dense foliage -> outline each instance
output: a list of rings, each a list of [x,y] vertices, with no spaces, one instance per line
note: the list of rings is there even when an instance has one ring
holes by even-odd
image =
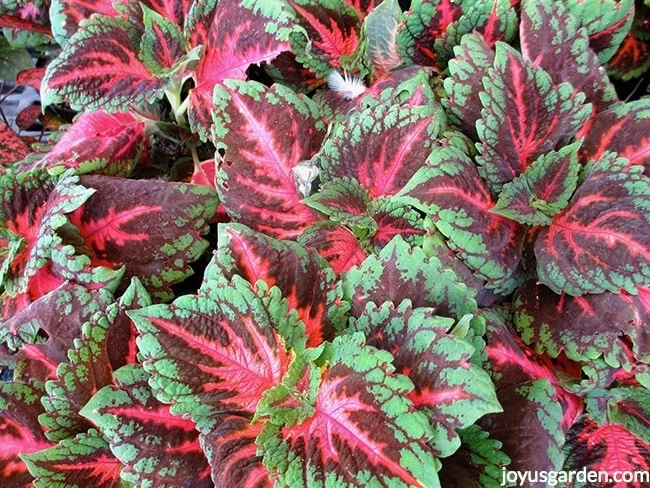
[[[650,2],[627,0],[415,0],[408,6],[389,0],[0,0],[0,71],[3,79],[40,90],[42,106],[21,111],[15,123],[23,131],[38,123],[49,136],[35,140],[4,126],[0,132],[0,485],[15,487],[267,487],[500,487],[504,469],[650,471],[650,99],[621,100],[610,78],[638,77],[650,64]]]

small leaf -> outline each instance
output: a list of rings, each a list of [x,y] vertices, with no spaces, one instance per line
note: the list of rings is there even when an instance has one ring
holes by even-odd
[[[11,163],[24,159],[30,152],[28,144],[9,127],[3,124],[0,124],[0,161],[3,161],[0,165],[0,172],[2,167]]]
[[[541,156],[527,168],[525,172],[510,182],[505,184],[497,202],[492,211],[523,224],[534,225],[547,225],[551,223],[551,218],[567,206],[568,202],[576,187],[580,168],[577,155],[579,144],[573,144],[564,147],[558,151],[552,151]]]
[[[318,78],[325,78],[332,69],[342,69],[354,72],[354,61],[360,46],[361,19],[358,12],[347,4],[345,0],[328,0],[324,1],[302,0],[291,0],[289,4],[296,26],[289,37],[291,44],[292,52],[296,55],[296,59],[314,73]]]
[[[145,30],[140,42],[139,50],[141,59],[145,66],[154,74],[158,75],[172,68],[185,52],[184,47],[185,42],[181,28],[166,17],[143,5],[143,21]]]
[[[298,239],[299,243],[308,248],[314,249],[323,257],[328,261],[334,272],[338,275],[348,270],[353,266],[361,263],[366,257],[366,253],[361,247],[358,238],[348,229],[334,222],[318,222],[304,230]]]

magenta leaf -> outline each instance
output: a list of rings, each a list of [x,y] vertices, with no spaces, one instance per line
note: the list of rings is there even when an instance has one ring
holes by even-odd
[[[292,170],[300,162],[311,158],[320,146],[325,130],[316,105],[306,97],[296,94],[289,89],[277,84],[269,89],[256,82],[242,82],[233,80],[215,88],[214,141],[218,148],[225,151],[217,176],[217,187],[223,204],[231,217],[255,230],[280,239],[295,238],[307,227],[318,219],[317,214],[302,202]]]
[[[15,132],[9,127],[3,124],[0,124],[0,159],[2,162],[0,165],[0,174],[2,174],[4,166],[14,162],[19,161],[26,157],[30,152],[28,144]]]
[[[204,49],[202,57],[193,74],[195,86],[190,93],[189,122],[194,132],[198,134],[202,140],[207,140],[212,125],[211,110],[213,106],[213,93],[215,86],[227,79],[247,79],[246,71],[250,66],[272,61],[280,54],[289,50],[289,42],[277,38],[277,31],[288,24],[288,16],[280,0],[271,0],[248,2],[241,0],[209,0],[194,3],[185,22],[185,33],[192,48],[202,45]]]
[[[128,177],[149,143],[145,135],[145,122],[131,113],[108,114],[102,110],[81,115],[63,135],[49,152],[29,165],[20,166],[22,170],[31,170],[35,168],[45,168],[51,174],[59,174],[69,169],[73,169],[75,174],[98,173]]]

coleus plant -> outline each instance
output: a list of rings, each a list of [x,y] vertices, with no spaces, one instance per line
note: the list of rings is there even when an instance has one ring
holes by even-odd
[[[0,131],[0,471],[6,486],[81,487],[282,486],[501,487],[507,470],[647,471],[650,467],[650,202],[650,103],[644,98],[622,99],[611,79],[636,77],[648,67],[647,2],[628,0],[207,0],[0,0],[0,72],[6,81],[40,90],[42,114],[31,107]],[[21,134],[39,119],[47,135],[35,140]],[[643,487],[642,480],[610,486]]]

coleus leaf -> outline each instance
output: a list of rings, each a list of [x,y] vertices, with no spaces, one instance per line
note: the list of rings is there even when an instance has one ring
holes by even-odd
[[[74,255],[75,250],[56,233],[68,223],[66,215],[73,211],[85,202],[93,192],[77,184],[78,177],[67,175],[58,180],[49,176],[43,170],[30,173],[21,172],[15,175],[0,176],[0,221],[3,228],[2,236],[12,250],[1,269],[4,289],[11,297],[26,293],[32,301],[57,287],[67,278],[96,287],[104,285],[114,288],[123,270],[112,272],[104,268],[91,268],[86,259]]]
[[[107,330],[107,338],[106,342],[111,345],[108,349],[108,358],[113,371],[127,364],[132,364],[136,362],[137,358],[137,348],[136,341],[137,331],[131,320],[127,315],[127,310],[144,308],[152,304],[151,299],[146,289],[138,278],[133,277],[131,283],[115,305],[109,305],[108,310],[113,313],[112,306],[117,308],[116,315]]]
[[[325,130],[316,105],[306,97],[277,84],[268,89],[259,83],[230,80],[215,89],[215,110],[213,115],[215,124],[214,141],[217,148],[224,150],[223,162],[217,174],[217,187],[223,204],[230,216],[253,229],[281,239],[295,238],[310,224],[318,220],[316,213],[300,201],[301,197],[297,189],[292,170],[297,164],[312,157],[320,146]]]
[[[308,248],[314,249],[323,257],[328,261],[334,272],[338,275],[348,270],[353,266],[361,263],[367,256],[366,251],[361,248],[359,240],[349,229],[334,222],[326,221],[328,222],[318,222],[305,229],[298,239],[299,243]]]
[[[358,112],[354,112],[333,127],[316,158],[316,162],[321,168],[321,179],[326,182],[336,178],[356,178],[373,198],[395,194],[406,184],[429,154],[433,146],[434,140],[444,122],[439,110],[429,106],[381,105]]]
[[[422,248],[409,246],[401,237],[397,236],[376,255],[371,255],[364,260],[362,264],[349,270],[343,278],[344,298],[350,302],[351,307],[350,312],[353,317],[360,317],[366,309],[366,305],[369,301],[381,306],[387,300],[399,305],[404,299],[409,299],[414,307],[433,307],[438,315],[461,319],[465,314],[476,312],[477,306],[470,290],[461,282],[453,270],[443,268],[442,263],[434,257],[428,258]]]
[[[46,386],[46,393],[41,400],[47,412],[38,418],[42,425],[47,428],[46,435],[48,439],[56,441],[73,437],[77,434],[85,432],[92,426],[78,413],[96,391],[112,382],[112,370],[109,363],[106,344],[107,330],[110,325],[110,320],[114,318],[116,310],[110,314],[99,313],[83,326],[81,338],[75,340],[74,348],[68,352],[69,361],[59,364],[57,371],[57,379],[47,381]]]
[[[367,190],[354,178],[345,177],[332,179],[321,185],[318,192],[303,200],[304,203],[328,216],[330,220],[341,223],[351,228],[376,229],[376,224],[367,213],[371,198]]]
[[[359,13],[344,0],[288,0],[295,24],[289,37],[292,50],[298,60],[318,77],[323,79],[334,68],[342,68],[349,71],[357,71],[355,64],[361,42],[361,19]]]
[[[35,124],[41,115],[41,107],[38,105],[32,105],[22,110],[23,111],[17,114],[15,122],[17,127],[21,130],[27,130]]]
[[[599,59],[602,64],[606,63],[614,54],[630,29],[634,15],[634,0],[570,0],[567,6],[569,11],[578,21],[581,26],[585,28],[589,36],[589,44],[592,50],[597,53]]]
[[[528,167],[524,173],[516,177],[510,182],[505,184],[495,206],[492,211],[523,224],[534,225],[547,225],[551,223],[551,218],[566,207],[576,187],[580,168],[577,152],[580,144],[575,143],[564,147],[557,151],[551,151],[541,156]]]
[[[421,167],[399,194],[405,202],[432,216],[437,229],[447,238],[450,248],[455,251],[464,262],[488,282],[486,286],[498,293],[506,294],[514,290],[521,281],[520,258],[525,228],[516,222],[497,215],[491,212],[495,202],[489,190],[479,175],[475,163],[461,150],[450,146],[436,149],[432,152],[425,165]]]
[[[439,474],[441,485],[447,488],[494,488],[501,487],[503,481],[502,474],[503,470],[510,462],[510,458],[501,451],[502,443],[489,437],[489,433],[483,430],[477,425],[473,425],[458,431],[462,444],[458,451],[444,461],[443,466]]]
[[[77,228],[94,262],[112,268],[126,267],[125,277],[130,278],[137,275],[154,298],[163,300],[172,296],[170,286],[184,279],[192,273],[189,263],[197,259],[209,245],[200,236],[208,231],[208,224],[215,215],[218,202],[214,190],[203,186],[150,180],[131,180],[102,176],[81,176],[81,183],[94,192],[87,203],[70,215],[70,220]]]
[[[509,1],[505,0],[488,0],[476,2],[465,0],[417,0],[411,4],[411,8],[404,16],[398,31],[398,42],[400,53],[404,59],[414,64],[444,68],[447,60],[452,56],[452,50],[464,34],[475,31],[484,35],[486,40],[492,45],[497,41],[513,37],[515,25],[515,16]]]
[[[400,235],[407,242],[412,245],[421,245],[424,232],[423,226],[424,222],[421,215],[418,211],[403,203],[399,197],[389,197],[385,198],[380,198],[370,203],[369,213],[375,222],[377,229],[376,233],[372,236],[371,241],[376,250],[378,251],[385,247],[395,236]]]
[[[337,338],[325,350],[322,367],[299,356],[295,359],[282,383],[266,393],[257,410],[257,417],[270,417],[257,440],[266,465],[280,486],[303,487],[322,485],[348,487],[379,484],[440,487],[436,471],[441,465],[425,443],[432,434],[424,413],[412,410],[412,403],[405,397],[414,389],[410,379],[394,373],[390,353],[365,345],[362,333]]]
[[[438,59],[434,47],[434,41],[438,38],[442,37],[450,24],[459,19],[463,12],[463,0],[416,0],[410,4],[412,8],[404,14],[397,36],[399,51],[403,59],[413,64],[428,66],[436,66]]]
[[[53,291],[32,303],[5,323],[2,332],[2,344],[0,351],[3,360],[25,360],[29,365],[26,372],[31,372],[32,377],[44,381],[49,378],[54,378],[56,369],[60,363],[66,362],[68,350],[73,347],[75,339],[80,338],[82,334],[82,325],[96,313],[104,309],[111,300],[110,293],[103,290],[92,292],[79,285],[64,283]]]
[[[79,30],[66,45],[62,53],[48,65],[41,92],[43,107],[56,103],[68,102],[72,108],[79,111],[104,109],[110,113],[127,107],[157,100],[162,96],[167,80],[155,77],[138,57],[138,46],[134,41],[129,23],[126,19],[97,15],[83,22]]]
[[[618,294],[622,289],[635,294],[638,286],[648,286],[650,282],[650,236],[646,231],[650,222],[650,181],[641,174],[643,170],[640,166],[628,166],[627,159],[617,158],[615,153],[606,153],[596,162],[588,166],[584,180],[573,196],[567,209],[555,217],[550,227],[541,230],[535,243],[538,279],[558,294],[563,291],[573,296],[608,291]]]
[[[250,66],[271,61],[290,48],[288,41],[279,39],[278,31],[285,29],[289,22],[289,15],[284,6],[282,0],[247,1],[241,0],[210,0],[206,2],[194,2],[185,23],[184,31],[192,48],[203,45],[203,54],[193,73],[195,87],[190,91],[189,120],[191,128],[203,141],[207,141],[212,125],[211,110],[213,106],[213,93],[215,86],[227,79],[236,79],[243,80],[247,78],[246,71]]]
[[[159,401],[172,404],[171,411],[175,415],[189,413],[196,422],[209,415],[232,413],[252,414],[263,392],[280,381],[289,364],[290,358],[287,348],[294,346],[299,349],[304,346],[304,327],[295,314],[289,311],[287,301],[282,299],[278,288],[268,288],[264,282],[258,281],[254,292],[249,283],[235,275],[232,283],[214,287],[208,286],[197,295],[180,297],[170,305],[156,305],[127,312],[134,322],[140,334],[138,345],[145,369],[151,376],[149,383]]]
[[[581,160],[586,163],[591,160],[598,160],[608,151],[616,152],[619,157],[627,158],[630,165],[643,165],[646,176],[650,175],[650,138],[645,135],[650,125],[650,100],[642,99],[618,105],[596,115],[592,124],[580,131],[579,136],[584,136],[584,141],[581,150]]]
[[[345,0],[346,4],[355,9],[361,19],[362,20],[371,13],[377,7],[382,3],[381,0]]]
[[[25,70],[21,71],[16,78],[16,83],[22,85],[26,86],[30,86],[38,91],[40,91],[42,79],[45,73],[46,67],[40,67],[38,68],[32,68]]]
[[[0,160],[1,162],[0,167],[9,165],[11,163],[24,159],[30,152],[28,144],[15,132],[9,127],[3,124],[0,124]]]
[[[215,486],[252,487],[259,488],[271,488],[272,484],[268,471],[262,462],[262,458],[257,453],[258,447],[255,441],[261,432],[263,424],[261,422],[253,423],[246,417],[234,415],[221,415],[215,420],[216,426],[207,433],[201,433],[200,438],[201,444],[212,468],[212,479]]]
[[[650,66],[650,44],[645,40],[639,37],[637,33],[631,31],[624,39],[618,50],[610,60],[607,66],[610,76],[624,80],[628,80],[641,75],[647,71]]]
[[[21,165],[21,170],[26,171],[35,168],[45,168],[51,174],[56,175],[73,168],[75,174],[98,173],[127,177],[139,160],[148,143],[145,133],[145,122],[131,113],[122,113],[108,114],[102,110],[82,114],[62,136],[48,153],[30,165]]]
[[[495,309],[482,312],[487,324],[487,354],[492,377],[496,387],[498,399],[503,408],[503,413],[487,415],[478,423],[495,438],[503,442],[503,452],[511,458],[510,470],[559,470],[563,462],[562,450],[566,433],[582,410],[582,404],[578,398],[562,389],[555,372],[522,343],[515,333],[504,309]],[[513,418],[519,419],[513,423]]]
[[[42,428],[38,422],[38,415],[44,411],[39,399],[44,391],[41,383],[26,383],[14,381],[12,382],[0,382],[0,472],[4,483],[17,488],[31,486],[32,478],[19,455],[26,455],[49,448],[52,444],[45,436]]]
[[[143,23],[145,28],[144,33],[140,41],[140,57],[147,68],[153,73],[157,75],[164,73],[173,68],[178,60],[185,54],[185,41],[181,27],[168,18],[153,10],[143,5]]]
[[[74,33],[78,30],[82,20],[87,19],[93,14],[97,13],[114,18],[118,13],[113,6],[114,3],[121,3],[113,0],[51,0],[50,13],[50,18],[52,22],[52,32],[56,40],[61,46],[65,46]]]
[[[438,316],[435,308],[414,308],[407,298],[398,305],[388,302],[379,305],[368,303],[363,313],[349,328],[350,332],[363,332],[369,345],[392,353],[395,371],[410,378],[416,388],[407,396],[418,410],[425,412],[435,435],[429,442],[438,456],[446,457],[454,453],[460,446],[460,439],[456,431],[469,426],[485,414],[501,411],[491,379],[485,371],[469,362],[474,350],[469,343],[453,334],[455,319]]]
[[[477,133],[482,142],[477,145],[480,155],[476,158],[491,188],[496,191],[500,190],[503,184],[524,172],[540,155],[553,149],[572,138],[591,113],[591,106],[583,104],[584,94],[575,93],[572,86],[567,83],[556,85],[545,71],[524,60],[515,49],[499,41],[496,46],[494,66],[483,79],[485,91],[479,95],[483,106],[482,118],[477,121]]]
[[[172,487],[184,486],[211,487],[210,469],[198,439],[199,434],[191,420],[171,415],[168,406],[157,401],[147,384],[148,375],[141,366],[133,364],[121,368],[114,373],[115,384],[106,386],[97,392],[79,413],[98,426],[110,445],[110,451],[124,464],[121,473],[122,480],[139,486]]]
[[[477,304],[480,308],[486,308],[491,306],[503,299],[485,287],[485,281],[474,274],[472,270],[450,249],[444,236],[438,231],[430,218],[426,218],[423,223],[424,228],[426,233],[423,237],[421,246],[425,254],[428,258],[434,257],[441,261],[443,269],[450,269],[454,271],[458,277],[458,280],[466,285],[474,293]]]
[[[400,65],[402,61],[397,49],[397,43],[396,34],[402,12],[398,0],[385,0],[380,2],[366,17],[363,24],[363,35],[367,42],[366,55],[369,59],[370,68],[374,79],[381,77]]]
[[[342,290],[333,272],[317,252],[290,241],[278,241],[238,224],[219,225],[217,242],[218,248],[216,256],[224,277],[229,281],[235,275],[240,275],[254,286],[261,279],[270,287],[277,286],[287,300],[290,308],[295,309],[305,326],[305,331],[308,337],[307,344],[312,348],[333,337],[335,330],[342,327],[343,315],[345,308],[342,302]]]
[[[514,321],[524,341],[530,345],[534,345],[538,353],[548,352],[554,358],[563,350],[569,359],[580,361],[588,361],[603,356],[608,364],[617,367],[627,362],[628,341],[632,346],[634,354],[640,361],[650,362],[650,345],[643,326],[650,320],[650,293],[648,289],[640,288],[636,296],[623,292],[616,294],[608,292],[580,297],[569,296],[565,294],[557,295],[543,285],[530,279],[520,288],[514,301]]]
[[[565,448],[566,458],[564,469],[570,470],[584,468],[612,475],[616,472],[646,472],[650,467],[650,449],[647,432],[649,406],[647,390],[641,388],[619,388],[608,391],[595,391],[587,401],[587,411],[578,421],[568,434]],[[626,483],[625,486],[640,488],[644,485],[642,479],[635,483]]]
[[[433,45],[438,59],[438,65],[444,68],[446,63],[454,54],[454,49],[460,42],[464,35],[474,32],[481,34],[490,47],[498,41],[511,42],[516,35],[518,26],[517,11],[511,6],[511,0],[482,0],[471,2],[461,2],[463,13],[458,19],[450,24],[443,35],[434,41]]]
[[[55,486],[64,486],[72,488],[82,488],[88,486],[100,488],[119,488],[121,484],[119,475],[121,464],[112,454],[106,441],[97,430],[91,429],[86,433],[82,433],[71,439],[65,439],[55,446],[34,453],[21,455],[35,479],[33,485],[37,488],[45,488]]]
[[[546,2],[542,0],[524,0],[522,5],[520,29],[521,49],[524,58],[545,71],[556,85],[567,81],[572,85],[576,93],[583,92],[585,96],[585,101],[591,103],[593,112],[596,113],[619,101],[617,95],[605,72],[600,67],[601,63],[598,57],[590,47],[590,40],[585,29],[581,28],[574,16],[567,9],[567,2]],[[595,3],[591,0],[583,1],[570,0],[568,5],[574,4],[578,9],[582,4]],[[615,10],[610,6],[601,10],[600,5],[597,12],[615,14]],[[599,2],[604,0],[594,0]]]
[[[475,139],[479,139],[476,130],[476,121],[480,119],[482,106],[479,95],[483,88],[481,80],[492,66],[494,62],[494,52],[481,35],[472,32],[462,37],[459,45],[454,48],[455,58],[449,61],[448,68],[451,75],[444,80],[444,85],[448,98],[443,102],[455,118],[464,133],[471,135]]]

